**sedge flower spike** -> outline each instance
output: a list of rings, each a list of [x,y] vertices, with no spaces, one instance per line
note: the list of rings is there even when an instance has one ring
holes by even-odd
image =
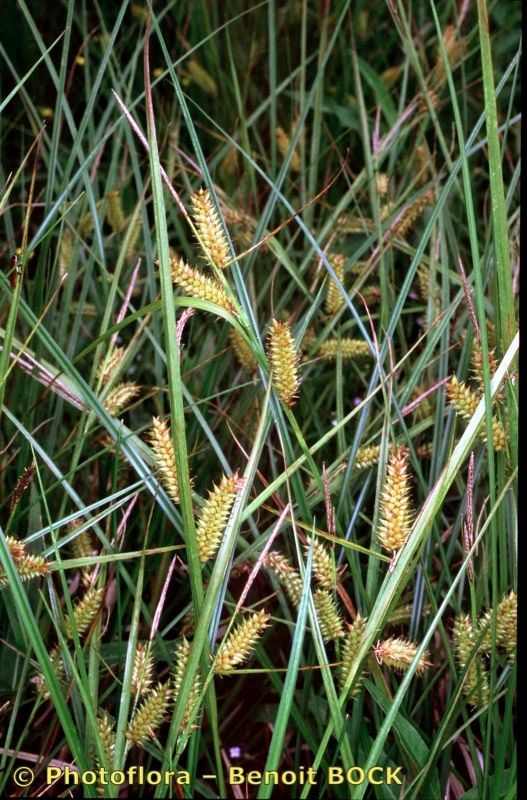
[[[199,242],[205,254],[214,264],[218,268],[225,269],[228,264],[228,244],[218,213],[211,199],[209,191],[202,188],[191,196],[192,212],[199,236]]]
[[[347,678],[355,660],[361,644],[367,620],[358,613],[353,623],[345,635],[344,643],[342,647],[341,656],[342,663],[339,670],[339,682],[341,690],[344,686]],[[355,697],[360,688],[361,683],[361,679],[365,671],[364,669],[357,678],[355,685],[351,693],[351,697]]]
[[[238,491],[244,483],[236,473],[230,477],[224,475],[218,485],[214,485],[213,489],[209,491],[208,496],[202,509],[196,528],[196,535],[200,560],[203,564],[214,556],[221,542],[230,513]]]
[[[113,760],[113,756],[115,748],[116,737],[115,730],[115,723],[110,716],[107,711],[103,711],[97,718],[97,727],[100,739],[105,756],[106,765],[98,765],[108,770],[112,768]]]
[[[171,436],[170,428],[166,420],[158,418],[153,418],[152,425],[150,432],[150,441],[154,454],[156,467],[161,481],[168,494],[175,504],[179,503],[179,489],[176,466],[176,459]]]
[[[287,322],[280,322],[273,318],[271,323],[268,341],[268,356],[272,371],[272,378],[276,391],[284,404],[290,407],[295,403],[299,388],[298,359],[296,352],[296,345],[291,333],[290,327]]]
[[[7,547],[10,552],[12,558],[15,563],[19,562],[24,558],[26,554],[26,550],[25,545],[22,541],[15,537],[11,536],[6,536],[5,540]]]
[[[170,704],[171,694],[171,686],[169,681],[164,684],[160,683],[149,693],[141,705],[137,710],[129,724],[126,733],[126,738],[134,744],[139,745],[150,739],[154,739],[160,726],[163,722],[167,713]]]
[[[397,447],[389,456],[385,480],[381,495],[380,516],[378,531],[379,542],[384,549],[393,554],[402,549],[410,535],[413,516],[410,497],[409,454],[407,447]]]
[[[118,189],[113,189],[108,192],[107,202],[107,213],[106,211],[107,220],[114,233],[120,233],[124,228],[126,223],[120,193]]]
[[[449,403],[454,409],[457,415],[466,420],[470,420],[474,414],[482,395],[471,390],[464,382],[460,382],[454,375],[446,385],[446,392]],[[494,415],[492,422],[493,448],[497,452],[501,452],[506,449],[507,441],[507,435],[502,422]],[[487,442],[485,422],[479,429],[479,436],[483,442]]]
[[[418,650],[418,644],[402,637],[391,637],[387,639],[378,642],[373,651],[373,653],[379,664],[383,664],[398,672],[403,672],[407,671],[415,658]],[[425,652],[418,661],[416,672],[418,676],[422,675],[427,668],[431,666],[427,652]]]
[[[320,356],[329,361],[334,361],[339,354],[343,362],[353,359],[361,359],[371,357],[371,353],[367,343],[363,340],[343,337],[339,339],[335,338],[328,339],[320,345],[316,355]]]
[[[8,536],[6,539],[7,546],[13,559],[15,567],[22,582],[46,575],[49,571],[49,564],[42,556],[29,554],[26,552],[24,543],[12,536]],[[7,576],[2,566],[0,564],[0,589],[7,584]]]
[[[281,156],[285,158],[289,150],[291,143],[291,137],[281,126],[277,126],[276,131],[276,141],[278,150]],[[301,159],[296,149],[292,151],[290,159],[290,169],[294,172],[301,172]]]
[[[194,298],[208,301],[232,314],[235,309],[233,303],[220,283],[215,279],[204,274],[197,269],[191,268],[182,258],[174,258],[171,263],[172,281],[191,297]]]
[[[140,387],[136,384],[132,382],[123,382],[112,388],[105,398],[103,402],[105,408],[108,413],[113,416],[120,414],[130,401],[138,395],[140,391]]]
[[[136,649],[132,673],[131,688],[133,694],[143,695],[148,693],[151,689],[154,671],[154,661],[149,644],[145,646],[139,642]]]
[[[173,701],[177,702],[185,673],[188,660],[190,653],[190,644],[184,636],[177,644],[175,648],[174,655],[173,688]],[[193,713],[200,694],[201,686],[201,679],[199,673],[197,673],[189,696],[180,727],[181,730],[185,728]]]
[[[97,376],[104,386],[113,375],[123,358],[125,350],[123,347],[111,347],[105,355],[101,363],[97,372]]]
[[[325,309],[328,314],[335,314],[341,308],[344,303],[344,299],[339,288],[332,278],[328,274],[328,279],[325,303]],[[344,267],[346,258],[343,254],[337,253],[329,256],[328,260],[336,275],[340,283],[344,285]]]
[[[267,625],[271,616],[264,611],[254,612],[240,623],[220,646],[216,656],[214,668],[215,673],[220,674],[233,669],[246,661],[251,655],[257,642]]]
[[[476,635],[470,619],[467,615],[461,614],[456,617],[453,628],[453,638],[457,662],[460,670],[465,670],[468,664],[462,687],[462,691],[470,705],[476,706],[487,704],[489,697],[489,683],[487,671],[482,657],[478,655],[472,656],[476,646]]]
[[[325,546],[316,538],[313,542],[313,573],[320,586],[329,589],[333,588],[335,582],[333,562],[330,554]],[[306,552],[309,552],[310,544],[305,545]]]
[[[89,589],[74,607],[74,611],[73,615],[75,626],[72,625],[70,618],[66,618],[65,624],[66,626],[66,634],[69,639],[73,639],[73,632],[74,626],[80,638],[88,629],[99,612],[104,595],[104,587]]]
[[[324,641],[328,641],[344,636],[344,630],[342,621],[339,610],[331,593],[324,589],[319,589],[313,595],[313,599],[320,628]]]
[[[496,610],[487,611],[478,621],[477,633],[485,632],[480,648],[483,652],[490,653],[492,649],[493,637],[493,629],[495,625],[496,646],[504,651],[509,658],[513,658],[516,650],[517,628],[517,594],[512,591],[499,602]]]
[[[277,551],[270,551],[265,557],[263,562],[266,567],[271,570],[286,593],[289,599],[294,606],[299,606],[302,594],[303,584],[301,577],[297,570],[292,566],[287,557]]]
[[[253,372],[258,368],[258,363],[251,350],[245,340],[237,330],[233,328],[229,334],[229,339],[240,364],[246,371]]]
[[[47,655],[52,669],[59,684],[62,686],[65,679],[65,670],[58,645],[55,645],[49,652]],[[51,693],[48,685],[43,673],[39,672],[34,680],[37,693],[42,700],[47,700],[51,698]]]

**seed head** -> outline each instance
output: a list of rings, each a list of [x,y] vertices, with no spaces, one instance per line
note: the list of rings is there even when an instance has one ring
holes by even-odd
[[[464,382],[459,382],[456,376],[453,376],[450,381],[446,384],[446,390],[448,401],[454,408],[457,414],[468,421],[474,414],[480,399],[477,394],[470,389]]]
[[[495,635],[497,647],[501,647],[510,658],[514,657],[516,648],[517,628],[517,594],[511,590],[510,594],[506,595],[499,603],[495,612],[489,611],[482,616],[478,622],[478,634],[484,630],[486,631],[481,646],[481,650],[486,653],[490,653],[492,649],[493,631],[494,624],[496,629]]]
[[[274,573],[280,584],[284,589],[291,602],[294,606],[299,606],[302,594],[303,583],[299,573],[291,564],[289,560],[281,553],[277,551],[272,551],[265,555],[263,564],[267,567]]]
[[[71,624],[70,618],[66,618],[65,622],[66,634],[69,639],[73,639],[73,628],[77,630],[79,638],[86,632],[99,612],[104,595],[104,587],[99,588],[92,588],[87,590],[83,597],[75,606],[73,611],[75,626]]]
[[[369,228],[374,228],[374,222],[372,218],[356,216],[348,213],[344,213],[338,217],[336,225],[339,234],[351,234],[362,233]]]
[[[174,657],[173,688],[173,697],[175,703],[178,699],[190,652],[190,644],[184,636],[181,641],[177,643],[175,650]],[[185,728],[189,720],[192,715],[199,697],[201,686],[201,680],[199,674],[197,674],[192,687],[181,724],[180,729]]]
[[[151,689],[154,671],[154,660],[151,651],[150,644],[145,647],[142,643],[138,643],[136,650],[132,672],[131,689],[134,694],[144,695],[148,693]]]
[[[268,341],[268,356],[271,366],[273,383],[278,394],[284,404],[290,407],[294,404],[299,390],[298,359],[296,352],[296,345],[291,333],[289,322],[280,322],[273,318],[271,323]]]
[[[229,339],[241,366],[248,371],[251,372],[255,371],[258,367],[258,363],[246,341],[236,329],[232,328],[229,335]]]
[[[410,535],[413,516],[410,498],[410,485],[408,468],[409,460],[409,455],[407,447],[399,447],[389,455],[386,476],[381,496],[379,526],[378,530],[379,542],[388,552],[395,553],[403,547]]]
[[[402,238],[410,231],[426,207],[430,205],[435,198],[435,189],[431,187],[416,199],[413,204],[404,209],[401,213],[397,214],[395,220],[390,226],[389,235],[393,238]]]
[[[366,445],[358,448],[356,455],[354,466],[354,471],[361,471],[369,468],[377,464],[380,458],[380,445]]]
[[[313,599],[320,629],[325,642],[344,636],[343,623],[337,606],[331,593],[324,589],[319,589],[313,595]]]
[[[425,443],[417,446],[415,450],[416,454],[419,459],[424,459],[431,458],[433,451],[433,442],[428,442],[430,443]]]
[[[123,358],[124,352],[124,347],[112,347],[107,352],[98,370],[97,375],[102,385],[105,385],[113,375]]]
[[[42,556],[26,554],[17,559],[13,559],[20,578],[22,582],[46,575],[49,571],[49,565]],[[3,568],[0,565],[0,589],[7,584],[7,577]],[[20,543],[14,546],[18,548]]]
[[[475,340],[472,351],[472,372],[475,379],[478,383],[482,391],[483,389],[483,351],[479,340]],[[496,371],[498,366],[498,362],[495,354],[495,350],[493,348],[488,350],[488,357],[490,376],[492,378]]]
[[[341,307],[344,303],[344,299],[337,285],[329,275],[328,279],[325,303],[325,309],[328,314],[335,314]],[[337,277],[342,285],[344,284],[344,275],[345,255],[338,253],[330,255],[328,259]]]
[[[502,452],[506,449],[507,443],[507,435],[503,423],[496,417],[494,417],[492,423],[493,446],[495,452]],[[483,441],[487,440],[485,435],[483,435]]]
[[[345,635],[344,643],[342,647],[341,656],[342,663],[339,669],[339,682],[341,690],[344,685],[358,653],[366,625],[367,619],[358,614]],[[364,669],[359,677],[358,675],[351,697],[354,697],[360,689],[361,677],[365,673]]]
[[[488,677],[484,662],[481,657],[475,656],[470,663],[465,676],[462,689],[463,693],[471,705],[476,706],[487,703],[489,698],[489,686]],[[453,629],[453,637],[456,654],[456,659],[461,670],[465,668],[476,645],[476,639],[472,624],[468,615],[461,614],[456,617]]]
[[[396,608],[387,620],[387,625],[392,626],[399,625],[410,620],[412,615],[413,607],[413,603],[407,603]],[[431,605],[429,604],[423,606],[422,613],[425,614],[429,614],[431,610]]]
[[[9,512],[12,513],[13,509],[17,506],[22,496],[32,481],[34,472],[36,468],[36,462],[32,461],[24,470],[18,479],[14,490],[9,502]]]
[[[214,669],[215,673],[220,674],[232,669],[246,661],[251,656],[257,641],[268,624],[270,617],[265,611],[258,611],[247,617],[239,624],[219,647],[216,655]]]
[[[199,243],[204,251],[205,257],[209,259],[220,269],[225,269],[228,263],[228,246],[226,236],[219,217],[208,190],[201,188],[198,192],[191,196],[193,216],[199,235]]]
[[[313,544],[313,572],[316,579],[322,587],[329,589],[333,588],[335,581],[335,572],[332,559],[327,549],[318,539],[314,539]],[[306,550],[308,552],[311,544],[305,544]]]
[[[160,683],[150,692],[135,713],[130,722],[126,732],[126,736],[133,744],[140,745],[147,740],[155,738],[157,731],[163,722],[167,713],[170,704],[171,692],[171,685],[169,681],[164,684]]]
[[[140,391],[140,387],[136,384],[132,382],[123,382],[114,387],[108,394],[104,400],[104,406],[108,413],[113,416],[119,415],[124,409],[130,401],[138,395]]]
[[[22,541],[15,537],[11,536],[6,536],[5,540],[7,547],[15,564],[20,561],[24,558],[26,554],[26,550],[25,545]]]
[[[428,180],[431,166],[432,166],[433,162],[428,155],[424,145],[418,145],[414,151],[412,166],[416,174],[416,179],[419,186],[423,186]]]
[[[452,69],[466,54],[467,50],[467,38],[458,35],[458,31],[454,25],[448,25],[443,32],[443,41],[449,65]],[[446,70],[441,51],[438,45],[436,53],[436,61],[430,76],[430,83],[438,92],[442,87],[446,80]]]
[[[88,558],[92,557],[94,552],[94,548],[91,534],[87,529],[76,534],[75,538],[71,542],[72,554],[75,559]],[[92,568],[87,566],[81,568],[82,581],[85,586],[89,585]],[[71,530],[75,530],[79,523],[70,523],[69,528]]]
[[[196,531],[200,561],[204,563],[214,556],[221,542],[230,513],[238,491],[243,484],[243,479],[238,478],[238,472],[230,477],[223,475],[219,485],[214,485],[212,490],[208,492],[208,497],[203,507],[197,524]]]
[[[231,208],[223,205],[222,210],[227,225],[237,227],[242,227],[251,232],[255,227],[255,220],[248,213]]]
[[[281,127],[277,125],[276,134],[277,147],[280,154],[284,159],[289,150],[291,142],[291,136]],[[292,152],[290,162],[290,169],[294,172],[300,172],[301,168],[301,162],[299,154],[295,151]]]
[[[138,210],[134,215],[130,225],[131,225],[128,236],[128,241],[127,245],[126,258],[130,260],[136,255],[136,245],[141,231],[142,221],[141,213]]]
[[[110,716],[107,711],[103,711],[97,718],[97,726],[99,735],[104,752],[106,764],[104,765],[99,765],[107,769],[111,769],[112,768],[116,737],[115,734],[115,722]]]
[[[418,648],[418,644],[402,637],[391,637],[383,641],[379,641],[375,647],[373,652],[379,664],[383,664],[399,672],[403,672],[408,670],[416,655]],[[426,652],[420,657],[416,671],[416,675],[422,675],[431,664],[428,658],[429,654]]]
[[[48,652],[48,657],[53,671],[60,685],[63,683],[65,678],[65,672],[58,645],[56,645]],[[39,673],[35,679],[35,685],[38,696],[43,700],[48,700],[51,696],[49,687],[43,673]]]
[[[385,196],[388,194],[389,184],[389,177],[387,173],[379,173],[376,177],[376,183],[377,191],[380,196]]]
[[[209,95],[216,97],[218,93],[217,85],[215,81],[209,73],[195,58],[190,58],[187,63],[187,68],[190,79],[193,82]]]
[[[373,219],[366,217],[361,217],[348,213],[343,213],[338,218],[336,224],[337,230],[340,235],[345,235],[349,234],[362,233],[369,228],[373,227]]]
[[[107,220],[114,233],[120,233],[126,225],[125,220],[120,193],[118,189],[114,189],[108,192],[107,205]]]
[[[343,362],[353,359],[369,358],[371,355],[368,345],[363,340],[343,337],[343,338],[328,339],[320,345],[317,355],[321,356],[328,360],[336,360],[338,354],[340,353]]]
[[[360,289],[359,292],[365,302],[369,306],[380,302],[381,296],[380,290],[380,286],[376,284],[367,284]]]
[[[70,269],[70,266],[73,259],[73,236],[70,228],[64,227],[60,241],[59,248],[58,264],[59,270],[59,277],[62,278],[67,274]]]
[[[401,66],[394,66],[388,68],[381,73],[380,77],[384,84],[390,89],[398,80],[401,74]]]
[[[232,302],[227,295],[225,290],[216,279],[206,276],[198,270],[190,267],[183,259],[174,258],[171,263],[173,282],[181,288],[191,297],[208,301],[222,308],[231,313],[235,310]]]
[[[25,581],[33,578],[42,576],[47,574],[49,570],[49,565],[42,556],[34,555],[26,555],[18,561],[15,564],[18,570],[21,580]]]
[[[481,396],[472,390],[463,382],[459,382],[455,375],[446,385],[447,398],[450,404],[462,419],[469,420],[475,412]],[[492,421],[493,443],[494,450],[499,453],[506,449],[507,442],[507,435],[503,423],[495,416]],[[479,431],[479,436],[483,442],[487,442],[485,421],[483,422]]]
[[[152,427],[150,431],[150,440],[154,454],[155,462],[160,478],[168,494],[175,504],[179,503],[179,491],[176,464],[176,460],[169,425],[165,420],[155,417],[152,422]]]

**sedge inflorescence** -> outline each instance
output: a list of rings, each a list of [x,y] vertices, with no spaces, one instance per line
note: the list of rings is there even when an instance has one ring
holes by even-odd
[[[291,602],[295,606],[299,606],[303,588],[303,582],[299,573],[292,565],[287,557],[278,551],[271,551],[265,556],[263,564],[273,572],[280,584],[284,589]]]
[[[273,319],[271,323],[268,339],[268,355],[272,371],[272,377],[275,388],[279,396],[286,406],[292,406],[295,402],[299,389],[298,360],[296,343],[293,338],[289,324]]]
[[[150,430],[150,441],[154,455],[155,464],[161,481],[168,494],[174,503],[179,503],[179,489],[176,464],[176,459],[169,425],[167,421],[156,417],[152,421],[152,426]]]
[[[221,542],[230,513],[238,491],[243,485],[243,481],[236,472],[233,476],[222,476],[219,484],[214,486],[209,492],[201,511],[196,528],[196,536],[200,561],[203,563],[211,559],[215,554]]]
[[[190,644],[184,636],[176,645],[174,655],[174,664],[172,680],[173,684],[173,700],[177,703],[185,673],[190,652]],[[182,720],[180,725],[180,729],[185,728],[196,708],[201,688],[201,678],[198,671],[194,680],[192,687],[184,712]]]
[[[343,362],[354,359],[362,359],[371,357],[371,352],[367,343],[363,340],[346,337],[340,338],[331,338],[320,344],[317,354],[327,360],[334,361],[339,354]]]
[[[410,534],[413,520],[413,512],[410,495],[409,454],[407,447],[399,447],[389,454],[386,474],[381,496],[378,536],[381,546],[390,553],[394,554],[403,548]]]
[[[207,301],[231,313],[235,310],[233,302],[229,297],[224,287],[216,279],[205,274],[199,270],[190,266],[181,258],[174,257],[171,263],[172,281],[191,297]]]
[[[214,670],[218,675],[235,668],[245,662],[251,655],[258,640],[267,626],[270,618],[269,614],[262,610],[249,615],[238,624],[218,649],[214,663]]]
[[[419,647],[417,643],[403,637],[390,637],[387,639],[378,641],[373,651],[375,657],[379,664],[383,664],[399,672],[404,672],[408,670],[416,657]],[[427,668],[431,665],[428,652],[426,650],[418,659],[416,670],[416,675],[422,675]]]
[[[470,420],[474,414],[482,396],[481,393],[473,390],[464,382],[453,376],[446,385],[447,398],[449,403],[454,409],[457,415],[464,420]],[[492,420],[492,427],[493,447],[496,452],[501,452],[506,449],[507,441],[507,436],[505,428],[500,419],[495,415]],[[479,431],[480,437],[483,442],[487,441],[485,420],[480,427]]]
[[[344,299],[339,288],[332,278],[328,274],[328,280],[325,303],[325,309],[328,314],[335,314],[341,308],[344,303]],[[338,279],[343,286],[344,283],[344,270],[346,257],[340,253],[330,254],[328,259]]]
[[[170,682],[160,683],[151,690],[136,711],[129,724],[126,731],[126,737],[132,744],[140,745],[149,740],[154,739],[167,714],[171,701],[171,687]]]
[[[220,220],[219,215],[212,201],[209,190],[201,188],[191,196],[192,213],[199,236],[199,243],[204,251],[205,257],[211,260],[214,265],[220,269],[225,269],[228,264],[228,245],[225,233]]]
[[[13,536],[6,536],[6,543],[21,581],[23,582],[46,575],[49,571],[49,564],[43,556],[31,554],[27,552],[25,544],[19,539]],[[0,564],[0,589],[7,584],[8,580],[4,569]]]
[[[367,620],[358,613],[353,622],[345,634],[344,642],[341,651],[341,664],[339,670],[339,680],[340,688],[342,689],[348,677],[350,671],[356,659],[362,641]],[[351,695],[352,698],[358,694],[361,684],[361,679],[365,672],[363,669],[356,680]]]

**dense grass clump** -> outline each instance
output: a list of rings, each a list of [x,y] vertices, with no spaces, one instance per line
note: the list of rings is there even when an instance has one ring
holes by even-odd
[[[514,733],[517,595],[517,302],[519,275],[519,4],[510,0],[465,2],[329,1],[195,2],[38,4],[20,0],[2,6],[0,173],[0,790],[14,796],[296,797],[513,800],[516,782]],[[123,781],[74,786],[52,771],[67,766],[80,771],[123,771]],[[283,781],[235,783],[231,769],[288,774]],[[373,781],[331,782],[331,767],[373,776]],[[173,775],[141,786],[128,768]],[[379,785],[375,765],[401,780]]]

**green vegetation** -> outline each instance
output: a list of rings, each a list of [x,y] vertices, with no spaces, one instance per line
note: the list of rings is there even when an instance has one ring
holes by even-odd
[[[142,4],[64,1],[52,6],[20,0],[1,6],[0,64],[0,790],[10,794],[95,796],[513,800],[516,790],[515,742],[518,404],[517,394],[520,140],[520,4],[513,2],[266,0],[254,4],[231,0]],[[66,786],[61,767],[80,770],[174,771],[180,778],[157,784]],[[229,767],[297,775],[294,785],[229,783]],[[356,782],[375,765],[398,775],[402,783]],[[331,768],[352,769],[355,784],[331,782]],[[317,784],[299,780],[311,768]]]

